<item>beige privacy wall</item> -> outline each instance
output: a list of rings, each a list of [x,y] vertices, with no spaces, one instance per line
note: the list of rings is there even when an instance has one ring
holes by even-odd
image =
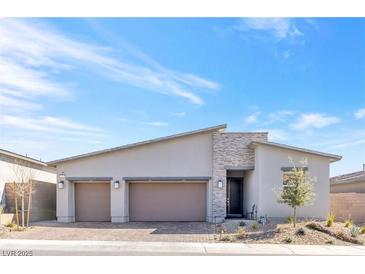
[[[365,223],[365,193],[331,193],[330,198],[331,212],[335,214],[336,218],[337,219],[342,221],[346,219],[351,218],[354,222],[361,223]]]

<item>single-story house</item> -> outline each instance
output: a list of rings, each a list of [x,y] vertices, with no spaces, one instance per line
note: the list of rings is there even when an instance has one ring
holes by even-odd
[[[288,155],[297,161],[306,157],[308,161],[307,171],[317,178],[315,189],[317,196],[313,205],[298,209],[298,216],[325,218],[329,211],[329,163],[340,160],[341,156],[270,142],[268,142],[268,132],[225,132],[226,124],[122,146],[53,161],[48,164],[57,168],[58,177],[57,200],[57,219],[61,222],[88,221],[106,221],[117,222],[140,221],[198,221],[221,222],[228,217],[244,217],[253,211],[256,216],[287,217],[291,214],[291,209],[286,205],[277,203],[277,195],[276,190],[282,186],[284,173],[293,170],[288,160]]]
[[[330,180],[330,192],[333,193],[365,193],[365,163],[363,166],[363,170],[361,171],[350,173],[345,174],[333,177]]]
[[[360,223],[365,223],[365,165],[363,165],[363,170],[361,171],[345,174],[333,177],[330,180],[330,200],[331,212],[335,215],[338,220],[345,220],[351,218],[355,222]]]
[[[12,152],[6,150],[0,149],[0,204],[6,213],[15,213],[15,207],[14,194],[11,185],[15,182],[19,183],[22,176],[25,177],[32,178],[33,183],[30,220],[35,221],[50,219],[55,219],[56,207],[56,192],[57,176],[55,168],[49,166],[45,163],[39,160],[35,159]],[[18,196],[18,204],[20,209],[20,199]]]

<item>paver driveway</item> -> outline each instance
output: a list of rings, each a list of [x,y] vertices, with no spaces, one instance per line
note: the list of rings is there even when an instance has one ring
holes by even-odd
[[[32,228],[22,232],[13,232],[7,233],[6,238],[13,239],[26,239],[49,240],[104,240],[135,241],[156,241],[179,242],[214,242],[215,225],[203,222],[133,222],[120,224],[112,223],[81,222],[77,223],[58,223],[54,221],[48,222],[38,222],[32,224]]]

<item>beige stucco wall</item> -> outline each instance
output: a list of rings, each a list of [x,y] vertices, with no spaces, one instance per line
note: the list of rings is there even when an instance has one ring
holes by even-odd
[[[333,193],[352,193],[350,192],[359,193],[365,193],[365,181],[363,181],[359,182],[346,183],[338,184],[331,184],[330,188],[330,192]]]
[[[256,148],[255,157],[255,178],[251,181],[258,184],[258,196],[257,200],[258,208],[258,216],[265,215],[272,217],[287,217],[291,215],[292,211],[290,207],[284,204],[278,204],[276,190],[282,186],[282,172],[281,167],[290,167],[291,165],[288,160],[289,155],[297,162],[305,156],[308,160],[308,173],[312,176],[317,178],[314,186],[316,194],[316,198],[313,205],[299,208],[297,212],[298,217],[308,217],[325,218],[329,212],[329,159],[324,157],[270,146],[265,145],[261,145]],[[251,195],[257,196],[254,189]]]
[[[0,163],[0,200],[5,205],[5,200],[2,200],[4,191],[5,184],[9,182],[13,182],[16,178],[13,170],[15,165],[7,156],[1,156]],[[28,170],[30,169],[34,175],[34,180],[38,181],[51,183],[56,184],[56,172],[54,169],[35,164],[31,164],[31,167],[24,167]]]
[[[128,184],[121,179],[124,177],[173,177],[212,176],[212,132],[207,132],[140,146],[131,148],[66,162],[57,165],[57,174],[64,172],[67,177],[113,177],[113,181],[118,180],[122,183],[119,189],[114,189],[111,185],[111,208],[112,222],[124,222],[128,221],[129,214],[128,203]],[[74,184],[66,181],[64,189],[57,189],[57,212],[58,220],[67,222],[74,221]],[[211,181],[208,186],[207,219],[211,213]]]

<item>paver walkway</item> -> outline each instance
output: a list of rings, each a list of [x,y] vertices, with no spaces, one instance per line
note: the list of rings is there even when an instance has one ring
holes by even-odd
[[[4,239],[0,241],[0,255],[4,256],[9,255],[11,251],[31,251],[32,255],[241,255],[338,255],[356,255],[365,256],[365,246],[339,246],[291,245],[259,244],[221,243],[190,243],[168,242],[142,242],[120,241],[76,241],[18,240]]]
[[[31,229],[23,232],[12,232],[7,234],[6,238],[19,239],[48,240],[89,240],[112,241],[144,241],[148,242],[152,241],[169,242],[214,242],[215,226],[216,225],[204,222],[143,222],[113,223],[107,222],[103,223],[97,222],[59,223],[55,221],[50,221],[46,222],[41,222],[33,223]]]

